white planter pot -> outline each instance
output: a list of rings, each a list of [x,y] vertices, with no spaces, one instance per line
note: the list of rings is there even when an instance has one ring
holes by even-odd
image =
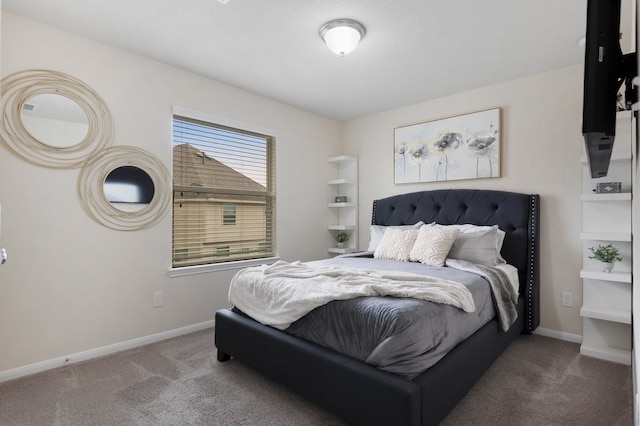
[[[344,246],[344,242],[337,242],[337,247],[339,248],[343,248]]]
[[[604,262],[600,262],[600,267],[602,272],[607,272],[607,273],[611,272],[612,269],[614,265],[613,263]]]

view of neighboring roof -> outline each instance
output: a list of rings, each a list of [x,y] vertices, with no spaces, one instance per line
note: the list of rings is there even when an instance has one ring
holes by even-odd
[[[242,188],[247,191],[265,192],[266,188],[262,185],[230,167],[215,159],[208,156],[203,152],[195,148],[189,144],[181,144],[173,147],[173,174],[174,186],[184,190],[203,188],[221,190],[228,189],[226,190]]]

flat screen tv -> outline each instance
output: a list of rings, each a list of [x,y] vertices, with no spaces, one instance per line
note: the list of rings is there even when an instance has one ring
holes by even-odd
[[[620,46],[620,22],[621,0],[588,0],[587,13],[584,76],[583,121],[583,132],[587,157],[592,179],[607,176],[615,136],[616,116],[618,109],[618,93],[622,85],[626,80],[625,99],[625,108],[629,109],[635,98],[630,82],[635,75],[637,67],[635,53],[623,55]]]

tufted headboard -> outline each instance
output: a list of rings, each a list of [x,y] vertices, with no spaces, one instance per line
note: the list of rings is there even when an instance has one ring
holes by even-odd
[[[531,332],[539,325],[539,195],[489,190],[450,189],[407,193],[373,201],[372,224],[389,226],[414,224],[421,220],[426,223],[434,222],[445,225],[458,224],[497,225],[506,233],[501,253],[508,263],[518,268],[520,281],[520,293],[525,302],[525,331]]]

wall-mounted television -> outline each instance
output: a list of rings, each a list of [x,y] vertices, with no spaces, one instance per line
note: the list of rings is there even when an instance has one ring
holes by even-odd
[[[587,158],[592,178],[599,178],[607,175],[615,137],[616,113],[619,109],[618,104],[618,93],[624,83],[624,94],[623,109],[630,109],[636,97],[630,81],[637,73],[636,53],[623,55],[620,46],[620,22],[621,0],[588,0],[587,13],[584,76],[583,121],[582,131],[584,138]]]

